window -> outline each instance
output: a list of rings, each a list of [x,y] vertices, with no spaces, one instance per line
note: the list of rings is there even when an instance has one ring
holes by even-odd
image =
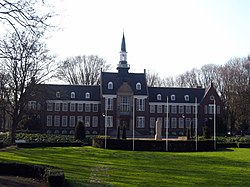
[[[184,119],[183,118],[179,118],[179,128],[184,128]]]
[[[90,98],[90,93],[88,92],[86,93],[85,94],[85,98],[88,99]]]
[[[162,113],[162,105],[157,105],[157,113]]]
[[[83,116],[77,116],[77,125],[79,122],[83,122]]]
[[[113,127],[113,116],[106,116],[106,118],[107,122],[106,127]]]
[[[179,114],[183,114],[184,112],[184,106],[180,105],[179,107],[178,105],[179,113]]]
[[[155,113],[155,105],[150,105],[150,113]]]
[[[58,134],[60,133],[59,130],[55,130],[54,133],[55,134],[59,135]]]
[[[66,135],[64,134],[67,134],[67,132],[68,131],[64,130],[63,129],[62,134]]]
[[[185,110],[186,114],[191,114],[191,106],[185,106]]]
[[[130,96],[121,96],[120,99],[120,111],[123,112],[129,112],[130,110]]]
[[[83,110],[83,103],[78,103],[78,112],[82,112]]]
[[[53,111],[53,103],[47,103],[47,111]]]
[[[110,82],[108,84],[108,89],[113,89],[113,84],[114,83]]]
[[[93,104],[93,112],[98,112],[98,104]]]
[[[155,128],[155,117],[150,117],[150,128]]]
[[[141,83],[137,82],[139,83],[136,83],[136,90],[141,90]]]
[[[144,116],[138,116],[136,119],[136,127],[139,128],[144,128],[145,126],[145,120]]]
[[[173,128],[177,128],[177,119],[175,118],[171,118],[171,127]]]
[[[212,100],[214,100],[214,96],[212,95],[210,96],[210,100],[214,101]]]
[[[61,116],[57,115],[55,116],[54,117],[54,126],[59,127],[60,125],[60,117]]]
[[[55,111],[60,111],[60,103],[55,103]]]
[[[167,105],[164,105],[164,113],[167,113]],[[168,104],[168,114],[170,111],[169,105]]]
[[[177,112],[177,106],[171,106],[171,113],[176,114]]]
[[[175,95],[171,95],[171,101],[175,101]]]
[[[73,112],[75,111],[75,103],[70,103],[70,111]]]
[[[85,116],[85,127],[90,127],[90,116]]]
[[[161,94],[157,94],[157,100],[159,100],[160,102],[161,98]]]
[[[60,92],[58,92],[60,91],[56,92],[56,98],[60,98]]]
[[[36,110],[36,101],[29,101],[28,104],[28,109],[32,110]]]
[[[113,110],[113,98],[106,98],[105,103],[107,111],[108,110]]]
[[[69,126],[71,127],[75,127],[75,116],[70,116]]]
[[[136,99],[136,110],[139,111],[145,111],[145,99]]]
[[[214,104],[209,104],[208,108],[209,106],[208,110],[209,114],[214,114],[214,110],[215,108]]]
[[[62,116],[62,127],[67,127],[68,123],[68,116]]]
[[[89,104],[85,104],[85,112],[90,112],[91,110],[91,105]]]
[[[75,97],[75,92],[71,92],[71,99],[74,99]]]
[[[47,117],[47,126],[52,126],[52,117],[53,116],[49,115]]]
[[[92,119],[92,127],[98,127],[98,116],[93,116]]]
[[[189,95],[185,95],[184,97],[185,101],[189,101]]]
[[[166,120],[167,118],[165,116],[164,121],[164,128],[166,128]],[[168,118],[168,127],[170,127],[170,118]]]
[[[68,103],[63,103],[62,106],[62,111],[68,111]]]
[[[190,128],[191,124],[191,118],[185,118],[185,124],[186,128]]]

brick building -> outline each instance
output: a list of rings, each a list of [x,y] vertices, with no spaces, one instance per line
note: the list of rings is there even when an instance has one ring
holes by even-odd
[[[46,133],[61,134],[73,134],[76,125],[78,121],[84,121],[86,128],[86,133],[91,135],[104,134],[105,116],[109,136],[116,136],[118,125],[126,125],[128,137],[132,135],[132,127],[135,126],[135,136],[139,137],[148,137],[154,135],[155,123],[158,118],[162,126],[162,134],[165,135],[167,110],[168,110],[168,120],[169,134],[172,136],[181,136],[186,134],[187,128],[194,127],[196,116],[197,118],[198,130],[201,132],[202,127],[214,118],[214,101],[216,104],[216,117],[222,117],[222,103],[212,83],[208,88],[182,88],[160,87],[148,87],[146,83],[146,73],[129,73],[130,66],[127,62],[127,54],[124,34],[123,34],[120,56],[120,60],[117,66],[117,72],[101,72],[100,85],[95,86],[79,85],[67,85],[45,84],[36,85],[37,88],[35,92],[31,94],[27,109],[27,115],[31,116],[35,116],[39,119],[42,131]]]

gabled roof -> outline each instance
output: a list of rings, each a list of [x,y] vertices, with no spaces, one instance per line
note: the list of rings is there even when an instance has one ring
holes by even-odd
[[[47,84],[38,84],[38,90],[40,90],[45,96],[47,100],[79,100],[96,101],[100,101],[100,86],[79,85],[67,85]],[[87,92],[90,93],[90,98],[85,98],[85,95]],[[71,93],[74,92],[75,94],[75,98],[71,98]],[[56,97],[56,93],[59,92],[60,94],[60,98]]]
[[[127,82],[133,91],[134,93],[134,95],[146,95],[148,94],[147,89],[147,87],[145,75],[144,73],[127,73],[126,76],[122,76],[118,73],[104,72],[102,72],[101,77],[101,84],[102,94],[108,94],[115,95],[120,86],[125,82]],[[113,89],[108,89],[108,83],[111,82],[113,83]],[[141,84],[141,90],[137,90],[136,88],[136,84],[139,83]]]
[[[199,104],[204,95],[205,91],[205,89],[203,88],[183,88],[165,87],[148,87],[149,95],[149,102],[167,102],[167,95],[168,97],[169,102],[174,103],[195,103],[195,99],[197,96],[197,101]],[[157,100],[157,95],[160,94],[161,94],[161,100]],[[173,102],[171,99],[171,95],[175,95],[175,99]],[[185,99],[185,95],[188,95],[189,97],[189,101],[186,101]]]

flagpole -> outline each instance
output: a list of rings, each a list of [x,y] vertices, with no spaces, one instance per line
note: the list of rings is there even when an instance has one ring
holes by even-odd
[[[216,103],[214,98],[214,150],[216,150]]]
[[[105,150],[107,146],[107,101],[105,98]]]
[[[196,143],[196,151],[198,151],[198,116],[197,118],[198,114],[198,112],[197,108],[198,110],[197,105],[197,97],[195,97],[195,129]]]
[[[134,143],[135,133],[135,99],[133,96],[133,152],[135,148],[135,141]]]
[[[168,117],[169,117],[168,114],[169,113],[168,108],[169,108],[168,103],[168,95],[167,98],[167,104],[166,117],[166,151],[168,151],[168,120],[169,122]]]

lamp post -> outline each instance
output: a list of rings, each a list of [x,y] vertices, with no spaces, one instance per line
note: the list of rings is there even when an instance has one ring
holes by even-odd
[[[214,150],[216,150],[216,103],[214,98]]]
[[[196,144],[196,151],[198,151],[198,112],[197,101],[197,97],[195,97],[195,130]]]
[[[134,136],[135,138],[135,99],[133,96],[133,152],[135,148]]]

